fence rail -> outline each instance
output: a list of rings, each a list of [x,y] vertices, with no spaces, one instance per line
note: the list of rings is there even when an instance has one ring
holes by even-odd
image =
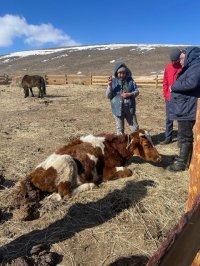
[[[5,85],[10,83],[11,81],[11,77],[7,76],[9,75],[4,74],[2,75],[0,75],[0,85]]]
[[[67,74],[44,74],[40,76],[43,76],[47,85],[60,85],[71,84],[92,85],[107,85],[108,76],[98,75],[93,75],[91,72],[89,75]],[[148,75],[144,76],[134,76],[134,79],[138,86],[139,87],[150,87],[155,88],[162,87],[163,77],[162,75]],[[9,76],[5,74],[1,75],[0,76],[0,85],[10,84],[12,82],[14,83],[15,81],[20,82],[22,76]]]

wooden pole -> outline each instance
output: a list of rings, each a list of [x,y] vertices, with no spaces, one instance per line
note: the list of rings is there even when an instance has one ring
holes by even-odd
[[[45,85],[46,83],[48,86],[47,78],[47,74],[44,74]]]
[[[158,87],[158,74],[156,77],[156,90]]]
[[[90,84],[91,86],[93,82],[92,81],[92,72],[90,72]]]
[[[198,103],[196,118],[196,122],[194,128],[194,139],[193,152],[192,159],[190,164],[189,173],[189,193],[187,202],[186,207],[186,212],[190,211],[192,208],[198,197],[200,197],[200,100],[199,98]],[[198,252],[192,264],[192,266],[199,266],[200,264],[200,252]],[[199,234],[199,232],[196,233]]]
[[[147,266],[153,266],[157,265],[162,266],[200,266],[200,238],[199,234],[200,230],[200,100],[199,98],[197,108],[196,121],[194,129],[194,140],[192,160],[191,161],[189,171],[189,189],[188,198],[186,206],[186,213],[179,222],[176,226],[169,234],[166,239],[161,246],[156,252],[150,259],[147,264]]]

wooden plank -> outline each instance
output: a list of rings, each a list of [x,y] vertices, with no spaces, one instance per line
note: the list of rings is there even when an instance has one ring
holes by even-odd
[[[46,80],[46,82],[61,82],[66,83],[66,79],[50,79]]]
[[[194,128],[194,141],[192,158],[189,170],[189,194],[186,207],[186,211],[190,211],[193,207],[196,201],[200,196],[200,162],[199,158],[200,154],[200,144],[199,140],[200,136],[200,100],[198,100],[198,104],[196,116],[196,122]],[[191,266],[200,265],[200,251],[196,256]]]
[[[99,82],[103,82],[106,83],[104,82],[108,83],[108,80],[104,80],[94,79],[93,78],[92,83]]]
[[[108,79],[109,76],[92,76],[93,79]]]
[[[48,76],[65,76],[67,74],[63,73],[58,73],[60,74],[52,73],[47,73],[43,75]]]
[[[106,83],[100,82],[96,82],[94,83],[93,81],[92,85],[107,85],[109,83],[105,82]]]
[[[46,85],[66,85],[66,83],[60,82],[55,82],[57,81],[53,82],[54,81],[50,82],[47,82]]]

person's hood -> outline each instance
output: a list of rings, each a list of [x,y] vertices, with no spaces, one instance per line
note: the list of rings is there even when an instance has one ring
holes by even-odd
[[[186,50],[184,62],[184,67],[188,66],[191,62],[197,59],[199,59],[200,61],[200,48],[198,47],[190,47],[186,48]]]
[[[114,76],[117,77],[117,72],[119,68],[124,67],[127,69],[127,75],[125,76],[129,77],[133,75],[132,74],[130,70],[126,65],[125,63],[121,62],[117,62],[115,65],[114,72]]]

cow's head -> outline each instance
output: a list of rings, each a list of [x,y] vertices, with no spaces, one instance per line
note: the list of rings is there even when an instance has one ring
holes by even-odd
[[[130,141],[127,147],[130,152],[134,155],[138,156],[146,160],[154,162],[159,162],[161,161],[161,157],[153,144],[151,137],[148,131],[144,129],[139,129],[139,130],[135,132],[130,134]]]

